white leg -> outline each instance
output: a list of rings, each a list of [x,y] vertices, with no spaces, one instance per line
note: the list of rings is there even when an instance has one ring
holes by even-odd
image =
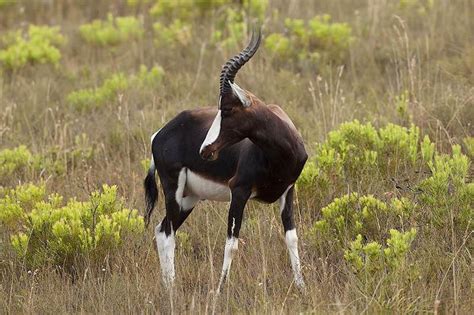
[[[157,247],[160,263],[161,268],[162,276],[164,283],[168,288],[172,286],[175,278],[174,258],[175,242],[175,238],[173,229],[168,237],[165,232],[160,232],[161,228],[161,224],[158,224],[155,228],[155,235]]]
[[[227,277],[228,276],[233,257],[238,248],[238,238],[232,237],[227,239],[225,246],[224,254],[224,258],[221,276],[220,279],[217,290],[217,292],[220,292],[221,288]]]
[[[295,283],[298,288],[303,289],[305,288],[305,284],[301,273],[301,269],[300,260],[298,252],[298,238],[296,233],[296,229],[291,229],[293,230],[288,230],[285,234],[285,241],[289,252],[294,278]]]

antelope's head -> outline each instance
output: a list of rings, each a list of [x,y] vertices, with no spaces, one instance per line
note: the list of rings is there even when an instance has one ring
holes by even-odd
[[[261,42],[261,34],[259,30],[253,32],[250,42],[246,48],[225,63],[222,69],[220,77],[220,94],[217,114],[200,148],[200,156],[206,160],[213,160],[217,159],[219,152],[224,148],[240,141],[247,137],[251,131],[253,123],[252,119],[254,111],[254,107],[260,102],[254,95],[238,86],[234,81],[234,79],[238,71],[256,52]]]

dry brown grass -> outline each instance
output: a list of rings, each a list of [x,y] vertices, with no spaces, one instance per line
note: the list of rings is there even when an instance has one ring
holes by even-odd
[[[8,253],[6,243],[0,243],[4,255],[0,256],[0,309],[2,313],[220,313],[349,313],[416,312],[469,313],[474,309],[469,261],[448,257],[432,243],[425,246],[427,261],[452,259],[454,267],[416,282],[407,290],[386,290],[382,287],[368,293],[341,262],[329,261],[309,246],[306,234],[326,201],[314,200],[310,193],[300,193],[296,199],[296,218],[299,231],[302,263],[308,291],[301,294],[294,288],[280,221],[275,206],[250,203],[246,211],[239,250],[223,293],[215,300],[215,291],[221,267],[226,227],[227,205],[207,202],[199,204],[182,228],[190,237],[188,242],[178,242],[176,287],[171,294],[163,288],[151,228],[145,232],[142,240],[134,240],[120,253],[98,267],[87,268],[74,278],[55,272],[51,267],[31,272]],[[114,52],[85,45],[78,36],[77,26],[94,18],[103,18],[110,12],[122,15],[135,13],[121,1],[21,1],[17,6],[0,10],[0,30],[15,29],[27,23],[60,25],[69,42],[62,50],[63,57],[58,70],[48,66],[27,67],[15,73],[3,73],[0,77],[0,150],[24,144],[34,153],[44,153],[53,145],[64,151],[72,146],[76,135],[86,132],[96,152],[93,162],[69,169],[64,176],[30,174],[8,179],[0,185],[13,186],[20,182],[45,180],[49,190],[81,199],[104,183],[117,184],[129,207],[143,209],[142,179],[145,173],[139,161],[149,156],[149,136],[181,110],[216,104],[220,65],[234,52],[215,49],[208,43],[209,21],[196,21],[197,36],[188,48],[172,50],[154,48],[150,33],[142,40],[117,47]],[[264,24],[264,33],[282,30],[284,16],[310,18],[316,14],[330,13],[334,20],[349,22],[357,39],[352,45],[346,65],[321,65],[317,69],[301,68],[288,64],[276,64],[263,48],[239,74],[238,83],[269,103],[280,103],[302,133],[309,151],[340,123],[357,118],[380,126],[388,122],[407,124],[407,120],[396,113],[395,97],[408,90],[410,94],[409,111],[412,121],[435,140],[440,150],[473,134],[474,104],[474,35],[473,2],[469,0],[435,0],[433,8],[424,15],[398,9],[394,1],[296,1],[270,0],[270,8],[280,8],[280,17]],[[152,65],[161,64],[167,73],[163,85],[154,90],[131,91],[121,96],[119,101],[92,112],[80,113],[69,107],[64,97],[72,90],[97,84],[106,74],[118,71],[135,72],[141,64]],[[155,224],[162,218],[164,206],[161,200],[153,218]],[[144,7],[137,10],[139,14],[147,12]]]

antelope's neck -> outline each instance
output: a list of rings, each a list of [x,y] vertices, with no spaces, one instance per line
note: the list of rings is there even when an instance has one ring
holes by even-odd
[[[258,111],[254,130],[250,139],[256,145],[263,151],[271,167],[279,169],[287,167],[290,172],[293,167],[298,168],[303,165],[307,158],[307,156],[301,136],[295,129],[295,128],[281,118],[268,107],[264,107]]]

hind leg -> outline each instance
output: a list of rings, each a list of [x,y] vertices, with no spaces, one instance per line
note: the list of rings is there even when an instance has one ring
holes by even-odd
[[[285,233],[285,240],[288,250],[289,254],[295,282],[296,286],[300,289],[304,289],[305,285],[301,271],[301,265],[298,250],[298,239],[295,226],[293,215],[293,200],[294,186],[290,186],[280,198],[279,201],[280,205],[281,217]]]
[[[168,176],[163,176],[161,180],[165,197],[166,211],[166,215],[161,223],[155,227],[155,235],[163,281],[167,287],[172,286],[175,278],[174,256],[175,246],[175,235],[176,231],[188,217],[198,200],[196,197],[192,196],[183,197],[184,188],[186,181],[186,170],[184,167],[175,178]]]

